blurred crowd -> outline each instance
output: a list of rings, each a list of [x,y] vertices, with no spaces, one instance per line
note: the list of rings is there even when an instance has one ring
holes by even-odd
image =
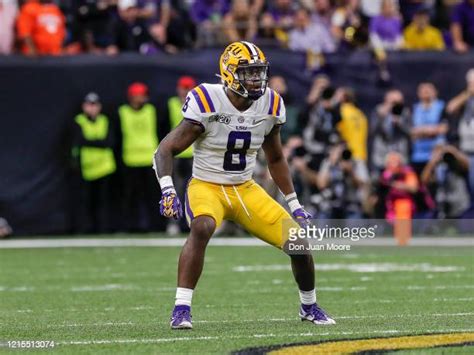
[[[445,99],[438,96],[436,85],[429,82],[418,83],[417,98],[405,98],[400,90],[393,88],[387,90],[383,101],[370,112],[364,113],[357,105],[357,94],[349,87],[332,88],[330,78],[321,75],[315,78],[304,108],[295,108],[297,127],[287,127],[285,149],[302,195],[307,197],[306,202],[310,211],[319,218],[384,218],[389,221],[396,219],[431,218],[451,219],[458,218],[472,218],[474,202],[474,68],[466,73],[466,89],[454,97]],[[278,78],[273,78],[270,85],[278,87]],[[414,102],[411,107],[405,101]],[[289,123],[294,118],[288,117]],[[291,107],[291,99],[287,105]]]
[[[474,0],[226,0],[0,0],[0,54],[20,53],[31,56],[89,53],[114,55],[120,52],[135,52],[150,54],[162,52],[173,53],[188,49],[222,45],[237,40],[249,40],[261,45],[274,45],[315,55],[359,48],[371,48],[379,61],[383,63],[387,51],[398,50],[444,50],[449,47],[462,54],[474,46]]]
[[[369,112],[363,112],[357,105],[357,93],[349,87],[334,87],[329,77],[321,75],[315,77],[303,105],[296,105],[288,90],[284,77],[272,76],[268,86],[279,92],[286,103],[287,121],[281,132],[284,149],[295,183],[296,190],[308,209],[316,218],[337,219],[374,218],[390,221],[397,219],[448,219],[473,218],[474,196],[474,68],[466,72],[466,88],[455,97],[439,98],[436,86],[429,82],[418,83],[417,97],[407,98],[396,88],[386,89],[384,100]],[[165,220],[158,215],[159,188],[152,167],[152,156],[161,139],[182,120],[181,108],[188,92],[197,84],[191,76],[183,76],[176,82],[176,95],[151,103],[148,86],[137,81],[126,89],[128,100],[113,112],[103,113],[99,93],[90,92],[84,97],[81,112],[72,120],[71,139],[73,176],[77,176],[72,202],[77,211],[73,212],[75,232],[147,231],[167,229],[169,233],[177,233],[187,228],[184,220],[178,222]],[[187,181],[191,175],[193,151],[191,147],[175,158],[174,180],[180,197],[184,198]],[[262,153],[259,157],[254,178],[275,198],[281,201],[282,197],[270,176]]]

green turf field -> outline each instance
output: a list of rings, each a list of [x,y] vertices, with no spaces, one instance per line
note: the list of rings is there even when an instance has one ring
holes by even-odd
[[[193,300],[194,329],[190,331],[170,331],[168,321],[174,300],[176,262],[180,249],[175,247],[156,247],[25,249],[0,250],[0,342],[11,340],[55,340],[54,353],[170,353],[209,352],[225,353],[251,347],[290,343],[325,341],[335,339],[370,338],[435,333],[474,332],[474,249],[467,247],[353,247],[352,252],[324,252],[316,255],[317,269],[318,301],[338,321],[336,326],[318,327],[298,320],[298,294],[289,269],[287,257],[271,247],[215,247],[208,248],[204,273]],[[445,348],[451,351],[473,353],[474,347]],[[437,348],[430,351],[440,355],[444,350]],[[406,350],[404,355],[418,352]]]

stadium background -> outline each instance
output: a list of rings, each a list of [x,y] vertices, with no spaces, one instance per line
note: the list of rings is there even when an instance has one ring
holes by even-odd
[[[0,157],[0,216],[8,221],[16,234],[59,234],[79,232],[74,222],[75,206],[82,203],[79,192],[81,185],[71,167],[71,126],[86,93],[97,92],[101,98],[104,111],[114,125],[118,125],[117,108],[127,101],[127,89],[132,82],[144,82],[150,90],[150,103],[157,107],[158,133],[161,139],[169,129],[169,119],[161,109],[175,92],[177,80],[184,75],[192,76],[198,82],[217,82],[218,58],[225,44],[234,39],[249,39],[261,45],[271,63],[271,76],[281,76],[287,82],[288,90],[283,96],[298,113],[290,117],[291,132],[286,132],[284,137],[290,157],[297,150],[289,137],[301,138],[310,121],[310,114],[303,114],[314,79],[326,75],[335,91],[343,87],[356,95],[356,107],[361,108],[367,119],[368,129],[367,147],[369,155],[363,162],[375,177],[371,161],[371,147],[375,124],[373,114],[389,89],[398,89],[403,93],[405,106],[409,111],[408,120],[412,119],[418,84],[428,81],[434,84],[444,105],[466,88],[466,74],[474,61],[474,54],[469,49],[471,38],[470,18],[458,15],[463,11],[470,16],[470,1],[326,1],[302,2],[279,0],[265,2],[227,1],[197,1],[190,3],[159,1],[25,1],[20,3],[4,0],[0,11],[4,19],[1,38],[4,56],[0,56],[0,75],[2,82],[0,113],[0,126],[2,153]],[[427,16],[441,36],[444,45],[433,52],[434,42],[424,41],[422,48],[411,49],[406,31],[416,16]],[[125,188],[120,167],[121,151],[115,151],[119,168],[112,183],[116,192],[113,203],[117,206],[124,205],[119,192]],[[28,21],[38,21],[44,11],[49,17],[48,37],[40,36]],[[306,204],[311,202],[311,183],[303,179],[296,184]],[[442,113],[440,120],[447,120],[450,132],[456,135],[458,115]],[[160,43],[153,29],[167,22],[168,37]],[[113,211],[115,221],[129,218],[121,207]],[[460,26],[466,48],[461,48],[453,26]],[[157,214],[158,225],[153,230],[165,230],[166,222]],[[378,32],[376,21],[387,20],[388,25]],[[439,206],[434,206],[429,217],[440,217]],[[117,222],[110,231],[129,231]],[[469,171],[462,171],[467,185],[473,185],[469,178]],[[143,51],[144,46],[156,46],[155,51]],[[211,30],[205,25],[210,18],[215,26]],[[146,15],[131,15],[132,11],[145,11]],[[324,36],[333,44],[327,46],[321,41]],[[436,201],[436,185],[430,196]],[[28,41],[34,42],[35,52],[28,46]],[[302,172],[292,166],[295,177]],[[381,217],[368,214],[364,211],[364,217]],[[238,3],[246,9],[235,10]],[[312,169],[318,173],[320,162]],[[447,141],[458,146],[459,140]],[[329,145],[323,154],[328,158]],[[301,144],[309,150],[306,140]],[[463,152],[472,158],[473,152]],[[249,31],[256,24],[257,31]],[[119,39],[127,35],[127,42]]]

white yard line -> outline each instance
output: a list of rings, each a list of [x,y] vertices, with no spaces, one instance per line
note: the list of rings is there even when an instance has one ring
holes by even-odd
[[[60,313],[81,312],[83,313],[86,312],[103,313],[116,311],[117,309],[113,307],[107,307],[105,308],[79,308],[57,309],[27,309],[5,310],[1,310],[0,312],[27,313],[62,312]],[[351,302],[355,304],[376,303],[402,303],[406,302],[402,300],[384,299],[377,299],[375,300],[354,300]],[[431,301],[438,302],[449,302],[470,301],[474,301],[474,297],[469,297],[451,298],[445,297],[447,298],[435,298]],[[160,307],[148,306],[132,306],[134,307],[119,308],[124,311],[124,309],[137,312],[142,311],[153,311],[161,309]],[[215,305],[205,305],[205,307],[209,308],[211,307],[215,308]],[[326,300],[326,303],[331,303],[331,300]],[[336,300],[335,302],[340,302]]]
[[[334,316],[334,319],[339,320],[346,319],[344,320],[388,318],[419,318],[442,317],[461,317],[474,316],[474,312],[465,312],[463,313],[443,313],[421,314],[383,314],[361,315],[348,315]],[[140,322],[138,323],[129,321],[125,322],[116,322],[110,321],[109,322],[79,323],[50,324],[46,326],[49,329],[73,328],[92,327],[105,327],[109,326],[113,327],[130,326],[138,326],[158,324],[158,322]],[[290,322],[298,320],[297,316],[292,318],[281,318],[259,319],[224,320],[194,320],[193,323],[198,324],[226,324],[239,323],[282,322]]]
[[[451,266],[445,265],[441,266],[428,263],[418,263],[406,264],[390,262],[380,263],[381,262],[371,263],[315,263],[315,269],[321,271],[336,271],[343,270],[360,273],[391,272],[403,271],[410,272],[428,272],[437,273],[466,271],[464,267]],[[287,264],[260,264],[255,265],[239,265],[232,268],[233,271],[238,272],[255,272],[282,271],[291,270],[291,266]]]
[[[184,245],[185,238],[78,238],[59,239],[52,238],[50,239],[22,239],[0,240],[0,249],[48,248],[98,247],[178,247]],[[410,245],[417,246],[474,246],[474,237],[442,238],[420,237],[411,239]],[[217,237],[211,239],[210,245],[215,246],[264,246],[268,245],[256,238],[223,238]],[[345,244],[351,244],[354,246],[396,246],[396,241],[392,238],[381,238],[383,237],[369,240],[361,240],[357,242],[350,243],[345,240],[341,241]],[[331,240],[330,243],[340,244],[340,242]]]
[[[194,337],[184,336],[186,337],[159,338],[137,339],[108,339],[81,341],[57,341],[56,344],[61,345],[92,345],[115,344],[150,344],[172,342],[184,342],[191,341],[214,340],[239,339],[268,338],[299,337],[311,337],[355,335],[362,334],[405,334],[409,332],[407,330],[389,329],[388,330],[368,331],[357,331],[335,332],[312,332],[285,334],[279,334],[269,333],[265,334],[243,335],[208,336]],[[460,329],[449,328],[445,329],[426,330],[423,332],[437,334],[435,333],[458,332],[469,332],[474,331],[474,328]],[[319,327],[316,329],[321,329],[324,327]]]
[[[104,285],[87,286],[75,286],[68,289],[64,289],[59,287],[46,286],[42,287],[14,286],[12,287],[0,286],[0,292],[29,292],[33,293],[38,292],[50,292],[54,291],[69,292],[114,292],[118,291],[125,292],[153,292],[157,293],[162,292],[167,293],[175,291],[175,287],[141,287],[133,285],[109,284]],[[398,289],[402,288],[407,291],[434,290],[459,289],[473,289],[474,285],[469,285],[427,286],[412,285],[406,286],[395,287],[390,286],[389,289]],[[326,287],[322,286],[317,288],[318,291],[329,292],[341,292],[346,291],[353,292],[368,291],[370,288],[363,286],[341,287]],[[239,289],[232,291],[235,293],[258,294],[275,292],[275,288],[268,287],[264,288],[259,288],[247,290]]]

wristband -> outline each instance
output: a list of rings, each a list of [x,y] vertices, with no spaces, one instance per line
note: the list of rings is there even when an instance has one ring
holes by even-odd
[[[285,195],[285,199],[292,213],[296,210],[302,207],[299,201],[295,192]]]
[[[170,192],[175,192],[175,190],[172,178],[171,176],[164,176],[159,179],[159,182],[162,192],[167,192],[172,191]]]

